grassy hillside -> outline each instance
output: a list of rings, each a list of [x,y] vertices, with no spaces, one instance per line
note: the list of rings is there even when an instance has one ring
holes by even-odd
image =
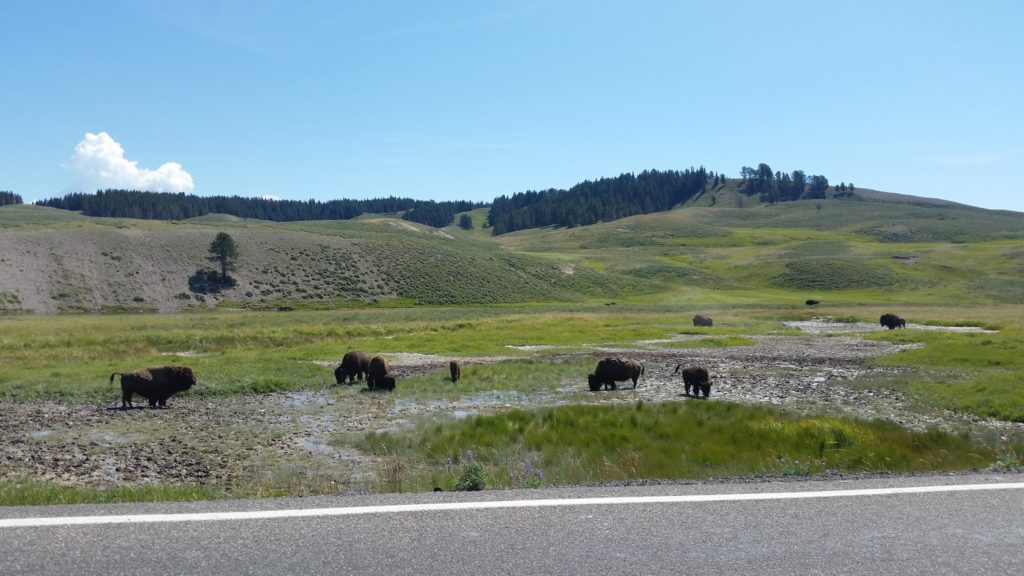
[[[1024,214],[984,210],[958,205],[935,206],[858,200],[818,200],[736,208],[696,206],[578,228],[534,230],[506,235],[497,239],[510,250],[579,262],[593,269],[661,283],[660,299],[725,303],[793,303],[812,297],[834,304],[899,302],[912,303],[1019,303],[1024,301],[1024,285],[1017,281],[1024,268]]]
[[[544,257],[510,253],[480,233],[440,230],[391,218],[370,218],[341,222],[308,222],[279,224],[212,215],[185,222],[142,221],[85,217],[49,208],[19,206],[0,208],[0,309],[42,312],[175,311],[216,305],[278,307],[357,305],[385,301],[425,304],[483,304],[604,299],[626,293],[649,292],[654,288],[641,280],[584,268],[579,270]],[[220,231],[229,233],[240,247],[239,267],[233,275],[238,285],[217,295],[191,292],[189,280],[200,268],[213,268],[206,258],[212,238]]]
[[[392,218],[367,216],[351,221],[273,223],[213,214],[181,223],[89,218],[65,211],[29,206],[0,207],[0,310],[44,312],[184,310],[218,305],[239,307],[327,307],[381,303],[414,304],[498,304],[502,303],[604,301],[788,304],[812,297],[832,304],[881,303],[1024,303],[1024,215],[867,191],[856,199],[803,201],[764,205],[748,197],[738,209],[735,190],[724,187],[705,193],[684,208],[577,228],[528,230],[492,238],[485,227],[486,209],[472,210],[473,229],[435,228]],[[189,278],[205,266],[209,242],[221,231],[231,234],[241,248],[236,287],[215,295],[191,292]]]

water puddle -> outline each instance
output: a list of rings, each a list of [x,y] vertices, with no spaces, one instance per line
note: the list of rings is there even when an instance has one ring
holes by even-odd
[[[785,326],[798,329],[804,332],[814,334],[829,334],[888,330],[877,323],[861,322],[844,322],[834,321],[828,318],[814,318],[807,321],[794,321],[782,322]],[[998,331],[969,326],[940,326],[921,324],[907,323],[906,329],[911,329],[971,333],[997,333]]]
[[[568,402],[564,397],[550,393],[531,393],[512,391],[489,391],[466,396],[461,396],[456,399],[436,400],[423,400],[404,398],[395,399],[394,412],[424,413],[442,411],[446,412],[457,419],[462,419],[479,414],[484,411],[499,408],[519,408],[528,409],[532,407],[547,406],[562,404]]]
[[[296,408],[327,406],[333,403],[330,397],[321,392],[303,391],[285,393],[281,398],[280,403],[283,407]]]

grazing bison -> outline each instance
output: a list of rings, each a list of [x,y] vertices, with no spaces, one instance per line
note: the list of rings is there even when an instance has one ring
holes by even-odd
[[[629,359],[606,357],[598,362],[595,372],[588,375],[588,384],[591,391],[599,391],[603,385],[605,390],[617,388],[616,382],[631,379],[633,383],[633,389],[637,388],[637,381],[644,372],[644,366],[638,362]]]
[[[713,327],[713,321],[710,317],[703,315],[698,314],[693,317],[693,327]]]
[[[348,352],[344,355],[341,363],[335,370],[336,383],[341,384],[346,383],[346,377],[348,384],[353,384],[356,378],[362,380],[364,375],[368,373],[370,363],[370,359],[369,355],[363,352],[354,350]]]
[[[457,382],[461,377],[461,370],[460,366],[458,362],[454,360],[450,362],[450,368],[451,378],[453,382]]]
[[[166,409],[166,402],[169,397],[179,392],[187,390],[196,384],[196,378],[191,368],[184,366],[171,365],[162,367],[142,369],[123,373],[115,372],[110,375],[110,383],[112,384],[115,376],[121,375],[122,402],[121,409],[133,408],[132,399],[133,395],[137,394],[147,399],[151,408],[161,407]]]
[[[704,368],[699,366],[693,366],[682,368],[682,363],[676,366],[673,375],[677,373],[682,369],[682,375],[684,383],[685,396],[691,396],[691,388],[693,391],[693,397],[699,398],[702,393],[704,398],[708,398],[710,391],[710,383],[708,371]]]
[[[395,388],[396,381],[394,377],[389,374],[389,368],[385,359],[378,355],[373,357],[370,361],[366,381],[369,389],[382,389],[391,390]]]
[[[815,299],[809,299],[805,301],[805,304],[809,306],[813,306],[819,304],[820,302],[819,300]]]
[[[887,313],[880,316],[880,325],[885,327],[891,330],[897,328],[906,328],[906,321],[895,314]]]

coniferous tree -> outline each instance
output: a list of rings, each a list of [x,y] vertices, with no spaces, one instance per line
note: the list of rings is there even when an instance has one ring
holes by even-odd
[[[21,196],[12,192],[8,191],[0,191],[0,206],[9,205],[19,205],[23,203]]]
[[[811,199],[822,199],[826,198],[826,193],[829,186],[829,182],[825,176],[817,175],[812,175],[810,180],[805,197]]]
[[[236,269],[236,262],[238,258],[238,250],[237,245],[231,236],[224,232],[219,232],[211,244],[209,250],[210,255],[206,258],[210,261],[219,263],[221,268],[221,276],[225,281],[228,277],[228,272]]]
[[[40,202],[41,205],[81,212],[89,216],[176,220],[191,218],[213,213],[229,214],[237,217],[276,221],[321,220],[348,220],[365,213],[395,214],[405,211],[404,219],[439,227],[450,225],[456,213],[486,206],[482,203],[464,202],[435,202],[393,197],[364,200],[301,201],[219,196],[201,197],[179,193],[162,193],[128,190],[101,190],[94,194],[74,193]]]

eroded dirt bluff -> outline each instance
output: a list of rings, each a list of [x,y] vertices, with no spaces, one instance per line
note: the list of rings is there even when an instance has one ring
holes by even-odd
[[[814,325],[800,326],[809,332],[803,336],[757,336],[752,346],[666,350],[659,342],[641,342],[627,349],[596,349],[586,354],[548,355],[536,350],[535,359],[599,358],[607,354],[622,354],[641,360],[647,366],[638,388],[596,393],[587,393],[585,375],[559,382],[554,392],[469,395],[453,400],[414,401],[389,394],[368,393],[356,386],[262,395],[206,398],[187,394],[171,399],[169,410],[116,410],[117,394],[113,389],[108,405],[0,403],[0,477],[9,481],[27,478],[88,486],[165,483],[223,486],[272,485],[277,481],[313,491],[344,490],[374,481],[381,463],[354,450],[332,446],[328,440],[339,434],[399,428],[426,413],[461,415],[525,406],[539,406],[572,402],[697,401],[682,397],[681,381],[671,374],[677,364],[702,364],[712,373],[712,398],[746,403],[779,405],[793,409],[891,420],[916,430],[934,427],[950,430],[993,431],[1022,428],[1020,424],[981,420],[963,414],[923,410],[898,392],[858,390],[848,385],[857,378],[894,372],[901,369],[872,367],[864,360],[898,351],[902,346],[862,339],[852,330],[878,329],[870,325]],[[388,355],[397,377],[447,371],[448,357],[408,353]],[[503,357],[461,359],[464,364],[503,361]]]

